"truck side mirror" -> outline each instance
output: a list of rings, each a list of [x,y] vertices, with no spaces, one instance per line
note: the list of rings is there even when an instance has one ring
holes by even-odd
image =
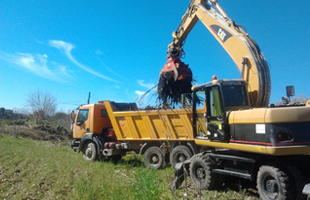
[[[75,112],[73,110],[71,113],[71,119],[74,124],[75,118]]]
[[[294,88],[294,86],[286,86],[286,89],[287,97],[290,97],[295,95]]]

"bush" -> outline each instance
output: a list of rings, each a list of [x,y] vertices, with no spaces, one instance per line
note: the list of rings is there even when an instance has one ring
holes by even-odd
[[[6,120],[0,122],[0,128],[1,126],[0,132],[11,136],[29,138],[39,140],[49,140],[54,141],[54,140],[58,141],[63,140],[71,140],[72,138],[72,131],[65,128],[61,125],[60,125],[46,121],[39,121],[37,124],[32,121],[26,120]]]
[[[26,120],[20,119],[16,120],[5,120],[0,122],[0,125],[17,125],[21,126],[24,125],[25,126],[26,124]]]

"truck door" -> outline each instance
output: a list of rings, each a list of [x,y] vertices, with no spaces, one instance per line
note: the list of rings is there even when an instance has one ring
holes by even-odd
[[[225,109],[222,96],[221,87],[218,85],[214,85],[209,87],[208,88],[207,86],[205,91],[206,95],[206,107],[207,105],[206,122],[207,130],[209,139],[212,141],[228,142],[230,138],[230,135],[228,129],[226,115]]]
[[[90,131],[90,122],[89,113],[89,109],[80,109],[77,115],[76,121],[74,125],[74,138],[80,138],[86,133]]]

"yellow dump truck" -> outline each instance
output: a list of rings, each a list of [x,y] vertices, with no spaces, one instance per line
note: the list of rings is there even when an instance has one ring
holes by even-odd
[[[100,101],[96,104],[89,104],[80,106],[76,114],[73,118],[74,123],[73,128],[73,140],[71,146],[74,150],[82,151],[84,159],[92,161],[98,158],[107,157],[115,159],[119,159],[129,151],[133,151],[140,154],[144,154],[144,162],[147,167],[157,169],[163,166],[165,161],[169,162],[173,165],[178,162],[184,161],[200,151],[194,141],[192,120],[193,118],[192,109],[156,110],[140,110],[135,103],[118,103],[110,101]],[[202,115],[207,112],[204,107],[197,109],[196,115]]]

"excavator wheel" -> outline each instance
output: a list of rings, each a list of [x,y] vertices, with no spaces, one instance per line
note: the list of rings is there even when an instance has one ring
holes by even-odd
[[[219,188],[223,182],[223,180],[224,176],[219,174],[214,173],[213,174],[211,169],[216,168],[216,164],[206,155],[203,155],[192,158],[190,165],[190,169],[189,170],[192,181],[197,188],[211,190]]]
[[[260,196],[263,200],[277,200],[279,199],[284,200],[295,199],[294,196],[294,187],[292,178],[288,173],[276,166],[270,165],[262,165],[259,169],[257,176],[257,186],[258,192]]]

